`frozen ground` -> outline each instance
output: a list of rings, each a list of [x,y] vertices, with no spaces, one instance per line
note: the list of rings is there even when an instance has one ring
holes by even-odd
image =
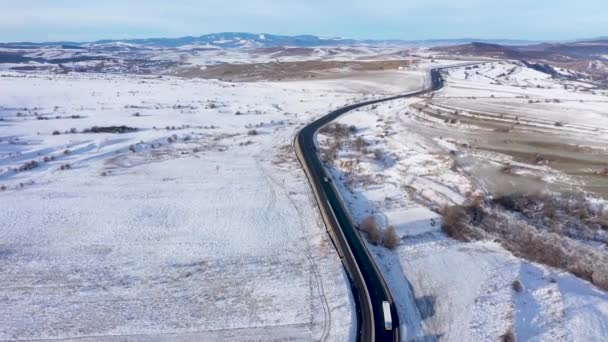
[[[490,179],[487,174],[495,174],[491,169],[509,164],[517,166],[518,177],[526,173],[533,180],[540,178],[556,190],[585,190],[600,196],[608,196],[608,178],[599,176],[607,166],[608,136],[608,91],[580,81],[556,79],[537,71],[527,68],[520,62],[506,62],[485,63],[477,67],[449,69],[447,87],[438,92],[428,104],[417,108],[425,113],[420,119],[434,124],[434,133],[453,144],[447,148],[458,152],[464,168],[474,175],[491,190],[518,183],[504,174],[497,178],[509,180],[501,183]],[[467,154],[486,161],[484,166],[466,159]],[[539,187],[529,182],[525,186]],[[456,146],[464,143],[466,147]],[[452,128],[450,133],[445,127]],[[451,121],[446,126],[445,120]]]
[[[302,48],[288,47],[265,47],[243,46],[236,48],[221,48],[216,46],[198,45],[187,45],[174,48],[153,47],[134,44],[93,44],[78,49],[56,46],[25,48],[19,46],[9,47],[0,47],[0,70],[19,70],[23,71],[44,70],[61,73],[66,71],[145,74],[172,73],[187,68],[204,68],[226,63],[239,65],[257,63],[312,61],[341,61],[341,62],[416,59],[410,55],[416,51],[400,47],[376,47],[368,46],[338,47],[334,46]]]
[[[467,139],[455,140],[447,137],[471,134],[475,140],[480,130],[497,134],[490,129],[459,123],[451,124],[420,113],[417,108],[424,106],[428,98],[397,101],[363,109],[343,116],[337,122],[358,128],[350,143],[343,141],[330,169],[355,219],[359,221],[373,214],[382,227],[394,226],[400,238],[400,244],[393,250],[367,243],[388,281],[397,302],[405,340],[478,341],[495,341],[510,330],[522,341],[603,341],[608,333],[608,295],[591,284],[568,273],[516,258],[496,243],[483,241],[464,243],[449,239],[441,232],[441,217],[433,211],[445,204],[462,202],[469,193],[482,193],[485,189],[476,177],[472,177],[462,165],[467,159],[455,158],[465,149],[459,145]],[[495,85],[493,81],[481,83],[466,80],[461,69],[450,71],[447,88],[439,92],[431,101],[435,104],[466,111],[472,109],[454,104],[459,102],[496,104],[500,101],[519,101],[516,114],[512,111],[503,114],[524,116],[531,120],[554,120],[564,116],[574,125],[571,135],[594,134],[592,145],[601,144],[603,132],[585,131],[586,126],[608,128],[603,122],[606,109],[602,93],[567,93],[562,84],[550,84],[554,89],[529,88],[530,92],[512,85]],[[550,117],[548,112],[538,112],[528,108],[517,95],[538,94],[540,99],[559,97],[563,100],[552,108],[563,108]],[[536,166],[549,181],[557,179],[570,180],[549,166]],[[522,78],[530,81],[543,79],[548,86],[551,80],[521,69]],[[325,134],[319,136],[322,147],[330,149],[336,137]],[[580,97],[590,111],[586,111],[573,101]],[[524,286],[521,292],[514,290],[515,279]],[[367,144],[356,147],[356,137],[361,137]],[[580,116],[564,114],[572,110],[582,111]],[[565,135],[554,124],[547,124],[560,133],[551,133]],[[479,78],[494,68],[487,67]]]
[[[349,287],[339,260],[325,232],[307,182],[291,148],[293,136],[301,125],[349,101],[383,92],[376,79],[312,82],[231,84],[214,81],[92,74],[19,74],[5,71],[0,79],[0,237],[0,340],[23,339],[67,339],[202,340],[347,340],[353,337],[353,308]],[[423,81],[418,73],[399,73],[401,88],[393,87],[388,92],[418,87]],[[101,127],[124,125],[138,130],[120,133],[95,133]]]

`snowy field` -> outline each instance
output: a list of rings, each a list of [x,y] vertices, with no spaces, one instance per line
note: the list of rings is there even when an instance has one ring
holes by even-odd
[[[608,196],[608,184],[606,178],[594,176],[607,168],[606,162],[608,147],[608,91],[581,81],[552,78],[548,75],[525,67],[520,62],[505,62],[485,63],[476,67],[450,69],[447,74],[447,87],[438,92],[423,111],[427,114],[440,113],[440,116],[422,115],[421,119],[435,123],[436,133],[449,127],[454,128],[450,133],[442,135],[447,150],[456,150],[465,154],[476,155],[494,165],[518,165],[518,169],[522,170],[562,189],[583,189],[601,196]],[[486,167],[469,167],[469,173],[480,175],[488,171]],[[538,161],[534,163],[535,156],[548,161],[548,165]],[[489,154],[480,151],[501,151],[503,154]],[[454,146],[463,143],[469,144],[470,149]],[[497,184],[485,184],[492,188]],[[452,121],[448,126],[445,120]]]
[[[475,67],[448,69],[447,74],[447,87],[438,93],[435,100],[438,104],[445,104],[456,109],[467,109],[502,114],[513,114],[524,118],[529,117],[539,120],[546,120],[553,123],[560,122],[587,126],[604,128],[608,127],[608,89],[596,89],[591,85],[580,81],[562,80],[557,80],[548,75],[526,67],[518,62],[503,62],[486,63]]]
[[[336,146],[337,138],[328,133],[319,136],[322,148],[330,151],[338,146],[330,170],[356,221],[360,222],[373,214],[382,230],[393,225],[401,241],[394,250],[368,243],[397,301],[405,341],[417,340],[464,341],[496,341],[509,331],[522,341],[603,341],[608,334],[608,294],[589,283],[565,272],[515,257],[497,243],[486,241],[465,243],[450,239],[441,230],[441,216],[434,211],[446,204],[461,203],[471,194],[483,192],[476,179],[460,168],[451,152],[465,150],[448,138],[453,134],[472,135],[471,141],[484,129],[462,124],[451,124],[421,115],[416,108],[427,103],[428,99],[407,99],[366,108],[347,114],[336,121],[342,124],[356,127],[356,132]],[[447,86],[430,101],[434,104],[467,111],[474,105],[492,106],[495,111],[503,102],[518,103],[516,109],[504,114],[525,116],[531,120],[552,120],[549,126],[564,135],[552,122],[563,119],[581,126],[608,128],[606,98],[602,93],[577,93],[535,71],[522,69],[510,75],[512,83],[500,85],[491,80],[493,70],[507,64],[494,63],[494,67],[486,64],[477,76],[465,76],[465,68],[452,69],[447,76]],[[544,99],[560,98],[563,102],[552,104],[553,110],[538,111],[516,96],[525,94]],[[590,133],[578,127],[568,135],[586,135],[590,145],[600,144],[605,135],[602,131]],[[537,166],[550,181],[564,176],[547,166]],[[552,89],[531,88],[522,89],[515,82],[535,81]],[[516,281],[523,287],[517,290]]]
[[[0,78],[0,237],[0,340],[33,339],[200,340],[350,340],[354,335],[354,312],[348,282],[320,219],[310,189],[291,147],[294,135],[305,123],[343,104],[388,92],[416,89],[424,82],[420,73],[395,72],[401,83],[385,90],[377,77],[330,82],[231,83],[166,77],[89,74],[56,75],[40,73],[21,74],[4,71]]]
[[[306,179],[293,153],[292,142],[297,130],[315,118],[347,103],[419,89],[428,82],[424,69],[464,63],[426,58],[411,68],[373,72],[335,70],[316,81],[237,83],[163,76],[134,76],[94,73],[98,62],[72,62],[70,69],[87,68],[87,73],[56,74],[61,68],[49,64],[49,71],[9,72],[5,63],[0,71],[0,203],[0,340],[51,340],[312,340],[341,341],[354,339],[354,305],[342,266],[327,235]],[[404,340],[495,341],[510,330],[522,341],[602,341],[608,333],[608,294],[569,273],[517,258],[493,241],[459,242],[444,235],[437,209],[445,204],[462,203],[469,196],[487,191],[488,174],[481,180],[472,159],[498,169],[508,163],[537,181],[583,187],[585,180],[564,172],[581,172],[556,163],[531,165],[494,151],[504,142],[514,154],[513,139],[542,141],[555,150],[576,147],[567,157],[591,151],[575,164],[598,166],[608,150],[608,92],[579,81],[556,80],[516,62],[504,61],[446,70],[447,86],[431,98],[405,99],[358,110],[339,119],[340,124],[355,125],[360,147],[347,142],[339,146],[331,171],[356,221],[373,215],[383,229],[393,225],[400,240],[395,250],[368,243],[397,301]],[[352,61],[402,58],[404,51],[388,48],[271,49],[246,52],[184,48],[168,50],[162,61],[190,66],[251,62],[319,60]],[[34,51],[31,57],[69,58],[69,51]],[[159,51],[148,51],[146,69],[161,70],[167,65],[153,63]],[[321,148],[329,148],[335,137],[320,133]],[[133,67],[119,63],[99,69],[120,72]],[[508,126],[509,140],[493,127],[487,121]],[[606,190],[604,178],[593,186]]]

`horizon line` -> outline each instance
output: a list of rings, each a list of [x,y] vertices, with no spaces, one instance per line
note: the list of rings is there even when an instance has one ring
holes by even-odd
[[[87,40],[83,41],[71,40],[41,41],[2,41],[0,44],[49,44],[72,43],[81,44],[105,42],[131,41],[154,40],[163,40],[161,39],[172,40],[186,38],[196,38],[213,35],[228,34],[238,34],[265,35],[294,38],[297,37],[313,37],[323,39],[348,40],[361,41],[388,42],[392,41],[397,42],[414,42],[437,41],[505,41],[538,43],[543,42],[550,43],[571,42],[595,40],[608,38],[603,36],[569,39],[534,39],[512,38],[483,38],[479,37],[473,38],[469,37],[453,38],[430,38],[418,39],[396,38],[359,38],[335,36],[327,36],[311,34],[293,34],[293,35],[262,32],[230,31],[223,31],[219,32],[212,32],[196,35],[163,36],[165,37],[156,36],[137,38],[133,37],[129,38],[103,38],[95,40]]]

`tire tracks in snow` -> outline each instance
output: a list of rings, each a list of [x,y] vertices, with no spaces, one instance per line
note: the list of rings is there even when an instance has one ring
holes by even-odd
[[[301,241],[297,241],[290,236],[291,232],[283,228],[288,243],[305,256],[308,262],[313,275],[314,282],[313,286],[316,286],[320,303],[323,310],[323,319],[322,332],[320,336],[320,341],[327,341],[331,331],[332,320],[331,311],[320,271],[318,265],[313,258],[309,241],[305,239],[305,247],[301,247]],[[290,195],[283,184],[273,176],[273,174],[266,169],[258,158],[255,158],[257,166],[263,173],[267,186],[271,193],[271,202],[276,204],[277,198],[277,193],[276,188],[281,189],[284,196],[280,197],[287,200],[292,208],[298,213],[297,217],[299,229],[305,236],[305,225],[302,218],[304,214],[298,204]],[[314,314],[315,310],[311,308],[312,317],[311,322],[314,326]],[[311,288],[312,299],[314,299],[314,292]],[[269,209],[274,206],[269,205]]]

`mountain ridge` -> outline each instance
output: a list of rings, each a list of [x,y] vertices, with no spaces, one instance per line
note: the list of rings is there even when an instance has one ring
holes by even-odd
[[[128,44],[155,47],[173,48],[190,45],[202,45],[221,48],[273,47],[282,46],[307,47],[353,45],[386,45],[409,46],[425,46],[452,45],[476,42],[512,45],[529,45],[539,43],[539,41],[506,39],[476,39],[472,38],[450,39],[403,40],[399,39],[358,39],[334,37],[321,37],[313,35],[277,35],[265,33],[230,32],[219,32],[196,36],[187,36],[171,38],[111,39],[106,39],[89,42],[60,41],[54,42],[12,42],[0,43],[0,46],[19,46],[28,47],[51,46],[84,47],[94,45]]]

